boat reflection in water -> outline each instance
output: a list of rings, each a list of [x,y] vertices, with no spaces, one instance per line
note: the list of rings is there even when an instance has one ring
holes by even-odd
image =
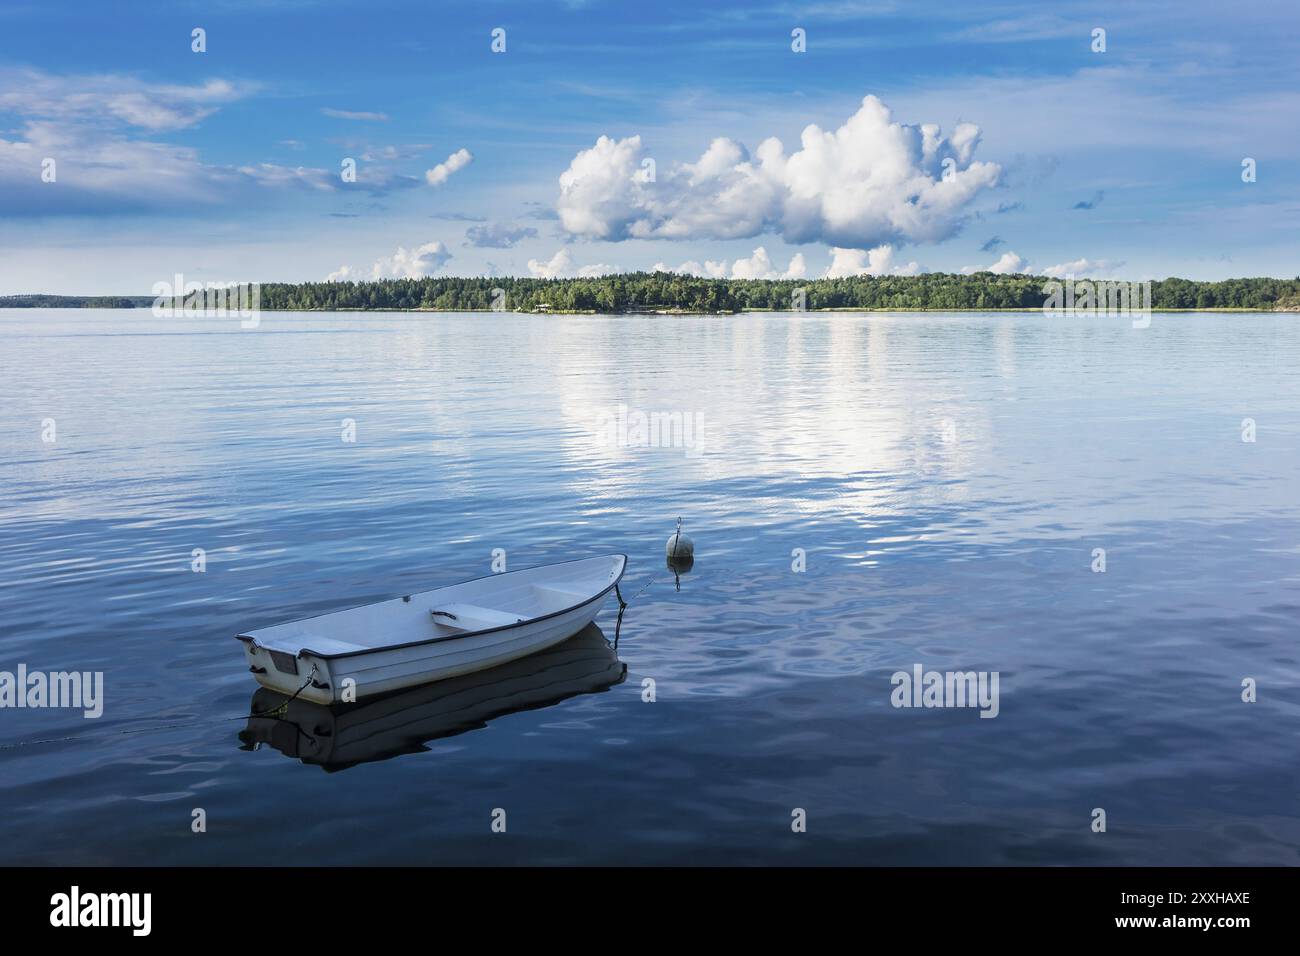
[[[575,696],[603,691],[624,681],[627,668],[595,623],[558,645],[501,666],[350,704],[322,705],[260,687],[254,694],[249,708],[251,717],[239,736],[245,750],[256,750],[264,743],[289,756],[331,771],[424,750],[424,742],[484,727],[488,720],[518,711],[548,706]]]

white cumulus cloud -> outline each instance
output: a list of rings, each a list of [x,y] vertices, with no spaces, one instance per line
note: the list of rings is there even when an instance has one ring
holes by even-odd
[[[1007,251],[994,263],[985,267],[967,266],[962,269],[962,273],[968,275],[983,271],[999,274],[1017,274],[1030,272],[1029,261],[1018,255],[1013,251]]]
[[[363,271],[345,265],[328,275],[326,281],[338,281],[393,278],[421,278],[433,275],[443,267],[453,256],[441,241],[434,240],[409,250],[399,246],[394,254],[377,260],[366,275]]]
[[[760,246],[754,250],[750,257],[738,259],[733,263],[731,270],[732,279],[758,279],[803,278],[806,273],[806,264],[803,254],[794,254],[787,269],[783,273],[774,267],[765,248]]]
[[[578,265],[567,249],[560,249],[549,261],[533,259],[528,260],[527,266],[531,275],[537,278],[551,279],[556,278],[593,277],[618,272],[618,267],[604,264]]]
[[[1042,270],[1042,274],[1052,277],[1061,278],[1072,276],[1083,276],[1106,275],[1112,273],[1125,265],[1125,261],[1107,260],[1103,259],[1091,260],[1085,257],[1080,259],[1048,267]]]
[[[707,278],[764,279],[788,279],[805,277],[807,270],[805,258],[801,253],[795,253],[785,271],[774,265],[767,250],[760,245],[748,258],[739,258],[729,264],[727,260],[715,261],[707,260],[702,264],[695,260],[688,260],[675,267],[659,262],[652,267],[652,271],[670,272]]]
[[[563,228],[572,234],[614,241],[632,238],[746,238],[772,231],[792,243],[823,241],[833,246],[868,249],[889,243],[939,241],[956,234],[965,220],[967,206],[981,191],[996,185],[1001,167],[973,159],[980,138],[979,127],[963,122],[946,138],[934,124],[911,125],[895,122],[887,106],[874,96],[866,96],[860,109],[836,130],[826,131],[814,124],[804,128],[799,149],[790,154],[776,137],[763,141],[752,155],[742,144],[726,138],[715,138],[697,161],[669,166],[652,179],[644,171],[645,150],[639,135],[617,140],[602,135],[591,148],[579,152],[559,179],[560,193],[556,208]]]
[[[706,260],[703,264],[696,260],[688,260],[677,266],[670,266],[663,262],[657,262],[650,271],[675,273],[708,278],[726,278],[729,266],[727,260],[717,261]]]
[[[824,274],[824,278],[843,278],[861,275],[879,276],[884,275],[916,275],[924,271],[918,262],[912,261],[905,264],[896,264],[894,260],[895,251],[892,245],[887,244],[867,250],[835,247],[831,248],[832,262]]]
[[[427,182],[433,186],[438,186],[443,184],[455,173],[469,164],[473,158],[472,154],[465,148],[461,148],[449,156],[441,163],[426,171],[425,176]]]

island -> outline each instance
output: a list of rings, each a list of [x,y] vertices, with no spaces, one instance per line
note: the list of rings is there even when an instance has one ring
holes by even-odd
[[[723,314],[753,311],[831,311],[974,311],[1043,309],[1048,276],[979,272],[971,274],[929,273],[917,275],[803,279],[723,279],[664,272],[636,272],[593,277],[550,279],[511,277],[443,277],[260,284],[260,308],[270,311],[497,311],[552,313],[600,313]],[[1150,282],[1150,308],[1159,311],[1300,311],[1300,278],[1259,277],[1201,281],[1173,277]],[[0,308],[148,308],[154,301],[153,296],[67,296],[41,294],[0,296]]]

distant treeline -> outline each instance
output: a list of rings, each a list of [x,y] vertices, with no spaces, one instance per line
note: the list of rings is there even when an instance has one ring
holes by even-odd
[[[911,276],[864,276],[837,279],[779,280],[712,279],[658,272],[569,279],[432,277],[417,279],[261,285],[261,307],[270,310],[430,309],[437,310],[491,310],[497,290],[502,290],[501,307],[510,310],[592,311],[608,313],[661,310],[712,313],[758,309],[791,310],[797,290],[802,289],[807,309],[929,310],[1038,309],[1045,303],[1044,285],[1050,280],[1040,276],[979,273],[968,275],[933,273]],[[1271,309],[1300,304],[1300,279],[1248,278],[1208,282],[1171,278],[1151,283],[1151,304],[1154,309]]]
[[[556,279],[493,277],[466,278],[454,277],[260,285],[262,310],[489,310],[577,312],[614,313],[661,310],[700,313],[740,312],[746,309],[792,310],[801,289],[806,309],[923,310],[1039,309],[1044,306],[1046,277],[1018,274],[1006,275],[983,272],[970,275],[931,273],[913,276],[863,276],[836,279],[778,280],[710,279],[665,272],[643,272],[586,278]],[[1151,282],[1152,309],[1300,309],[1300,280],[1261,277],[1206,282],[1172,278]],[[46,295],[0,296],[0,307],[88,307],[111,308],[149,307],[153,297],[89,297]]]
[[[41,294],[0,296],[0,308],[123,308],[150,307],[154,301],[153,296],[74,296]]]

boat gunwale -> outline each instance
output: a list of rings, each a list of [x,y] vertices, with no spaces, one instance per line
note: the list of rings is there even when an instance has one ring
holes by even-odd
[[[625,553],[614,553],[606,556],[622,558],[622,564],[614,581],[595,595],[567,608],[512,623],[459,634],[437,636],[421,640],[335,653],[321,653],[304,646],[295,655],[296,659],[309,654],[323,660],[334,660],[457,640],[513,629],[524,625],[545,621],[580,609],[586,605],[605,597],[619,584],[626,570],[628,559]],[[414,592],[406,595],[401,595],[330,611],[269,626],[273,627],[302,622],[405,598],[424,592]],[[578,558],[566,561],[520,569],[510,574],[592,560],[597,558]],[[435,591],[483,580],[506,576],[501,574],[489,574],[428,590]],[[263,647],[248,633],[236,634],[236,639],[258,647]]]

